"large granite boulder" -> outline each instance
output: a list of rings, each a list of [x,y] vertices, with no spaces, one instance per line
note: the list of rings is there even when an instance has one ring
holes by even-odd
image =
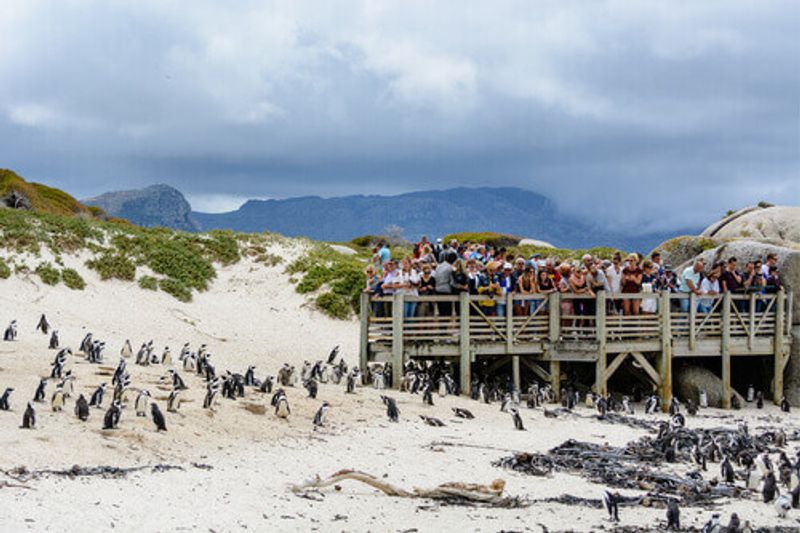
[[[800,245],[800,207],[760,205],[738,211],[706,229],[700,236],[722,240],[744,239],[762,241],[784,246]]]
[[[657,251],[661,253],[664,264],[676,269],[681,265],[688,263],[692,259],[705,251],[715,248],[721,244],[721,241],[708,237],[692,236],[679,236],[666,241],[654,249],[651,253]]]
[[[707,395],[708,403],[709,407],[722,407],[723,389],[723,384],[721,378],[708,369],[696,366],[686,366],[676,370],[674,377],[674,394],[679,400],[684,402],[689,399],[698,404],[700,392],[705,391]],[[739,398],[741,405],[744,405],[744,399],[739,393],[732,389],[732,393]]]

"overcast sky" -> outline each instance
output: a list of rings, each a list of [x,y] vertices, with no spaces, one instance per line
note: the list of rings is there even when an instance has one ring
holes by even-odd
[[[513,185],[549,195],[565,210],[608,221],[658,229],[704,223],[731,209],[763,200],[800,205],[800,3],[796,0],[756,2],[735,0],[670,2],[468,1],[329,2],[218,0],[43,1],[1,0],[0,15],[0,167],[11,167],[27,178],[61,187],[81,197],[163,181],[184,191],[198,209],[233,209],[244,198],[401,192],[454,186]]]

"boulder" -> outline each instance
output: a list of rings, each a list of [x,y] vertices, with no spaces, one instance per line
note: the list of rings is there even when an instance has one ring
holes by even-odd
[[[706,229],[701,236],[723,240],[744,239],[762,241],[789,247],[800,245],[800,207],[762,205],[741,210]]]
[[[691,236],[679,236],[664,242],[651,252],[659,251],[663,257],[664,264],[676,269],[681,265],[685,264],[695,257],[707,250],[715,248],[722,243],[718,240],[707,237]]]
[[[335,251],[341,254],[346,255],[355,255],[358,253],[351,248],[343,245],[333,244],[328,245]]]
[[[544,241],[533,239],[528,238],[524,238],[519,241],[518,246],[532,246],[546,248],[555,248],[551,243]]]
[[[722,407],[723,386],[722,379],[706,368],[694,366],[686,366],[677,370],[673,376],[674,382],[674,394],[680,400],[684,402],[689,399],[699,405],[699,396],[701,391],[705,391],[707,395],[709,407]],[[743,406],[745,402],[744,399],[739,393],[732,389],[732,393],[738,397]]]
[[[22,210],[32,210],[32,205],[28,197],[24,194],[13,190],[0,199],[0,204],[8,208]]]
[[[800,406],[800,325],[796,325],[791,328],[792,338],[792,343],[790,353],[790,358],[787,364],[784,380],[784,393],[792,406]]]

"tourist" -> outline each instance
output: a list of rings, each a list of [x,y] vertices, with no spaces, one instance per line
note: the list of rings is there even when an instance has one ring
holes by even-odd
[[[495,316],[496,303],[495,299],[501,292],[501,290],[496,272],[497,265],[494,261],[486,262],[484,274],[480,277],[477,291],[479,295],[489,297],[478,302],[482,312],[487,316]]]
[[[573,306],[575,315],[587,315],[587,300],[579,296],[594,296],[590,289],[586,278],[587,268],[584,264],[574,269],[568,279],[569,288],[571,293],[580,297],[573,300]]]
[[[516,281],[516,293],[522,295],[531,295],[537,293],[536,280],[533,266],[529,264],[524,267],[524,271],[518,277]],[[521,316],[528,315],[535,307],[535,301],[526,299],[515,300],[514,310],[516,315]]]
[[[609,295],[612,299],[621,293],[622,276],[621,255],[616,252],[612,258],[611,266],[606,269],[605,273],[608,283]],[[618,300],[611,300],[610,309],[618,313],[622,310],[622,303]]]
[[[385,265],[391,258],[391,254],[390,250],[388,246],[383,240],[378,243],[378,256],[379,254],[381,264]]]
[[[693,293],[697,295],[701,294],[700,288],[701,274],[704,269],[704,261],[701,259],[697,259],[692,266],[686,267],[680,276],[678,289],[681,294],[689,295]],[[680,304],[680,312],[685,313],[689,312],[690,300],[688,297],[679,300]]]
[[[647,260],[642,264],[642,277],[641,290],[643,294],[651,294],[656,293],[659,289],[659,276],[657,267],[654,262]],[[641,311],[645,314],[656,314],[658,307],[657,297],[648,297],[642,299],[641,306]]]
[[[436,295],[452,296],[454,288],[454,274],[453,265],[458,257],[454,250],[448,249],[444,255],[443,260],[437,267],[433,274],[436,281]],[[438,301],[437,305],[440,316],[450,316],[452,313],[452,303],[448,301]]]
[[[762,266],[762,274],[765,279],[767,279],[769,275],[769,268],[773,266],[777,266],[778,258],[777,254],[771,252],[766,255],[764,264]]]
[[[511,263],[504,263],[502,271],[498,276],[498,284],[500,288],[499,297],[496,307],[497,316],[505,316],[507,309],[505,296],[514,292],[514,286],[513,267]]]
[[[782,287],[782,285],[779,274],[778,268],[776,265],[768,266],[768,273],[765,279],[765,287],[764,292],[768,294],[773,294],[779,292]]]
[[[700,285],[700,293],[702,296],[699,300],[697,310],[701,313],[710,313],[714,307],[715,299],[707,296],[716,296],[720,294],[720,283],[717,269],[713,269],[708,276],[704,277]]]
[[[565,263],[559,266],[560,279],[557,286],[558,290],[561,295],[560,305],[560,309],[562,316],[562,326],[570,326],[572,323],[571,318],[564,318],[567,317],[571,317],[574,313],[574,301],[570,298],[565,298],[564,295],[569,294],[571,290],[569,283],[569,279],[571,275],[571,267]]]
[[[435,279],[432,274],[433,270],[432,264],[424,261],[421,265],[421,272],[418,291],[419,296],[434,296],[436,293],[436,284]],[[418,302],[417,312],[417,316],[424,317],[429,317],[434,316],[434,307],[433,302],[427,301]]]
[[[412,268],[412,262],[409,257],[405,257],[402,261],[402,268],[399,274],[399,278],[397,283],[398,287],[395,294],[402,294],[403,296],[418,297],[418,289],[420,282],[420,277],[416,268]],[[404,307],[403,316],[407,318],[416,316],[417,300],[404,300]]]
[[[642,278],[643,272],[639,265],[639,257],[635,254],[631,254],[627,260],[627,265],[622,269],[621,290],[621,294],[636,294],[641,292]],[[623,312],[625,316],[634,315],[639,315],[641,301],[638,299],[623,299]]]

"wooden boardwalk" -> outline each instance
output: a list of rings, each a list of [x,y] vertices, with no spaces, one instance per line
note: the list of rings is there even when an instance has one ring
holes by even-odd
[[[657,300],[656,313],[629,316],[607,313],[606,293],[599,292],[593,315],[562,314],[562,302],[571,302],[573,308],[579,300],[588,301],[589,297],[569,294],[531,295],[508,295],[492,303],[504,303],[508,312],[503,316],[489,316],[484,311],[487,297],[464,294],[452,296],[406,297],[400,295],[377,297],[363,294],[361,300],[360,364],[363,369],[370,361],[391,361],[394,369],[400,369],[409,358],[446,358],[458,363],[461,391],[468,394],[471,378],[471,364],[481,358],[494,358],[493,367],[498,368],[510,358],[513,382],[520,391],[520,364],[560,391],[561,362],[595,363],[595,392],[606,395],[608,381],[626,360],[632,359],[644,370],[660,392],[664,405],[668,405],[672,397],[672,359],[683,357],[721,357],[721,376],[726,393],[724,407],[729,407],[731,394],[731,358],[742,356],[774,357],[773,397],[777,403],[782,396],[784,371],[789,357],[792,294],[781,292],[769,295],[741,295],[728,293],[716,298],[710,313],[697,313],[697,296],[671,293],[617,295],[618,299]],[[450,314],[421,317],[404,318],[401,312],[391,314],[391,309],[403,310],[404,301],[416,301],[419,305],[452,307]],[[513,303],[527,302],[534,311],[525,316],[513,316]],[[690,299],[689,313],[676,312],[680,299]],[[392,387],[399,387],[402,371],[394,371]],[[375,313],[376,307],[383,307],[384,313]]]

